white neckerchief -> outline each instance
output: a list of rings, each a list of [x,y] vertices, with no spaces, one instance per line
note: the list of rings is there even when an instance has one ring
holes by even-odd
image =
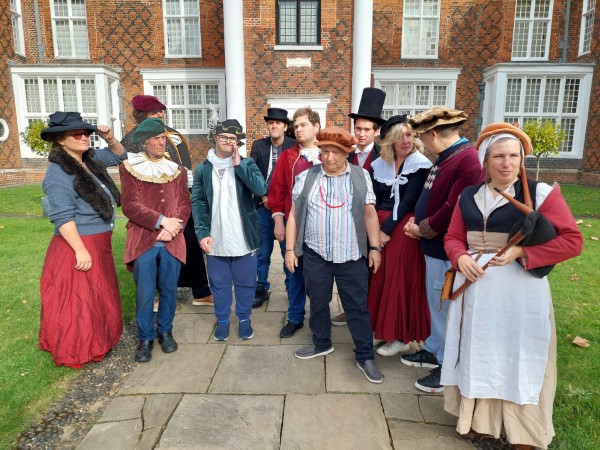
[[[217,169],[228,169],[232,164],[232,156],[225,158],[220,158],[216,155],[215,150],[211,148],[208,152],[207,157],[208,161]]]
[[[360,167],[364,167],[364,165],[368,157],[374,146],[374,142],[372,142],[372,143],[365,147],[365,149],[361,150],[357,147],[355,147],[355,153],[357,157]]]
[[[432,165],[431,161],[418,151],[415,151],[407,156],[404,162],[400,173],[396,175],[395,162],[388,163],[380,157],[371,163],[374,179],[381,183],[385,184],[392,187],[390,197],[395,199],[393,210],[393,220],[397,220],[397,212],[398,206],[401,200],[399,190],[400,185],[405,185],[408,181],[407,175],[414,173],[421,169],[429,169]]]
[[[320,153],[320,149],[318,148],[314,148],[310,149],[301,149],[300,151],[300,155],[304,157],[310,162],[314,165],[322,163],[321,162],[320,158],[319,160]]]
[[[164,184],[176,178],[180,173],[179,166],[175,162],[171,161],[164,156],[158,160],[151,160],[144,151],[139,153],[128,153],[125,167],[131,175],[140,180],[153,183]]]

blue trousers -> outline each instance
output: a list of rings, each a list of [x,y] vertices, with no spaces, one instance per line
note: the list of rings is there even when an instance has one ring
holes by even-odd
[[[271,262],[271,256],[274,246],[274,222],[271,211],[261,206],[256,209],[259,215],[259,221],[261,236],[261,244],[257,251],[257,285],[261,285],[267,292],[270,288],[270,283],[268,279],[268,275]],[[280,245],[282,256],[285,257],[285,242],[281,242]],[[286,272],[286,290],[288,287],[288,275]],[[283,264],[284,271],[286,271],[285,264]]]
[[[207,271],[210,285],[214,300],[214,312],[218,321],[229,321],[232,302],[232,284],[234,288],[236,301],[235,312],[240,321],[249,319],[252,311],[252,305],[254,300],[256,287],[256,251],[243,256],[235,257],[207,256]]]
[[[313,343],[317,351],[322,351],[331,347],[331,321],[329,304],[332,298],[333,282],[336,282],[343,307],[347,317],[347,325],[355,345],[355,357],[357,361],[362,362],[369,359],[374,359],[373,344],[373,336],[370,323],[370,316],[367,306],[368,282],[369,270],[364,256],[356,261],[350,261],[343,263],[333,263],[325,260],[310,248],[304,245],[304,274],[307,292],[310,299],[310,317],[309,322],[313,337]]]
[[[136,285],[136,320],[138,328],[138,339],[143,340],[154,340],[158,333],[172,332],[172,324],[175,313],[177,284],[182,263],[169,253],[165,246],[155,246],[138,257],[133,263],[133,274]],[[160,288],[159,301],[159,309],[157,315],[158,330],[154,330],[154,319],[153,304],[157,288]]]
[[[440,311],[440,297],[446,271],[450,268],[451,264],[449,261],[442,260],[425,255],[426,271],[426,291],[431,319],[431,335],[425,340],[424,349],[435,355],[441,365],[444,359],[444,353],[446,329],[446,323],[450,302],[442,302],[442,308]]]

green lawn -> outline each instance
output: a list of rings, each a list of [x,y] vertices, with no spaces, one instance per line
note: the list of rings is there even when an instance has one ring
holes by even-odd
[[[15,437],[43,414],[46,408],[62,393],[67,381],[78,374],[76,370],[55,367],[48,353],[37,350],[37,339],[39,328],[39,278],[46,249],[52,234],[52,226],[46,218],[41,217],[40,198],[43,194],[39,184],[14,188],[0,188],[0,290],[2,298],[0,311],[0,449],[11,448]],[[586,238],[583,255],[558,266],[550,276],[554,301],[558,342],[558,384],[554,414],[556,435],[551,448],[570,450],[600,449],[600,434],[598,423],[600,416],[600,282],[596,272],[600,266],[600,240],[591,239],[600,236],[600,189],[566,185],[561,188],[575,215],[584,218],[580,228]],[[122,263],[125,235],[125,220],[119,218],[113,238],[114,253],[120,286],[125,321],[131,321],[134,315],[134,286],[131,274],[127,273]],[[570,343],[576,335],[590,340],[590,348],[580,348]]]

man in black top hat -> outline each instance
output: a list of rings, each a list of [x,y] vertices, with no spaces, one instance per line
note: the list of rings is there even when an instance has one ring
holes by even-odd
[[[348,116],[354,120],[354,134],[358,141],[355,151],[350,153],[347,158],[348,162],[359,166],[371,173],[371,162],[379,156],[380,146],[374,142],[376,133],[380,127],[386,121],[381,116],[386,94],[383,90],[369,87],[364,89],[361,98],[358,111],[357,113],[350,113]],[[332,325],[346,325],[346,314],[342,313],[332,318]]]
[[[250,155],[255,161],[268,186],[278,158],[283,151],[296,145],[296,141],[285,134],[290,123],[287,110],[279,108],[268,108],[267,115],[263,116],[269,131],[269,136],[253,142]],[[257,284],[253,308],[258,308],[269,299],[270,282],[268,280],[268,275],[274,243],[274,221],[268,205],[268,196],[255,197],[260,222],[261,244],[257,252]],[[284,257],[285,249],[284,243],[280,243],[282,253]]]

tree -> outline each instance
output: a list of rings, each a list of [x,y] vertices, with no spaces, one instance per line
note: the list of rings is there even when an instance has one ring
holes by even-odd
[[[40,133],[43,129],[48,127],[47,122],[39,119],[36,119],[31,121],[24,131],[20,133],[21,138],[24,143],[31,148],[32,151],[38,155],[43,156],[47,156],[50,151],[52,143],[41,139]]]
[[[530,120],[524,123],[523,130],[530,138],[532,143],[532,154],[537,158],[536,171],[536,180],[539,180],[539,170],[541,158],[552,154],[556,155],[565,139],[565,133],[558,124],[551,120],[547,119],[545,120]]]

